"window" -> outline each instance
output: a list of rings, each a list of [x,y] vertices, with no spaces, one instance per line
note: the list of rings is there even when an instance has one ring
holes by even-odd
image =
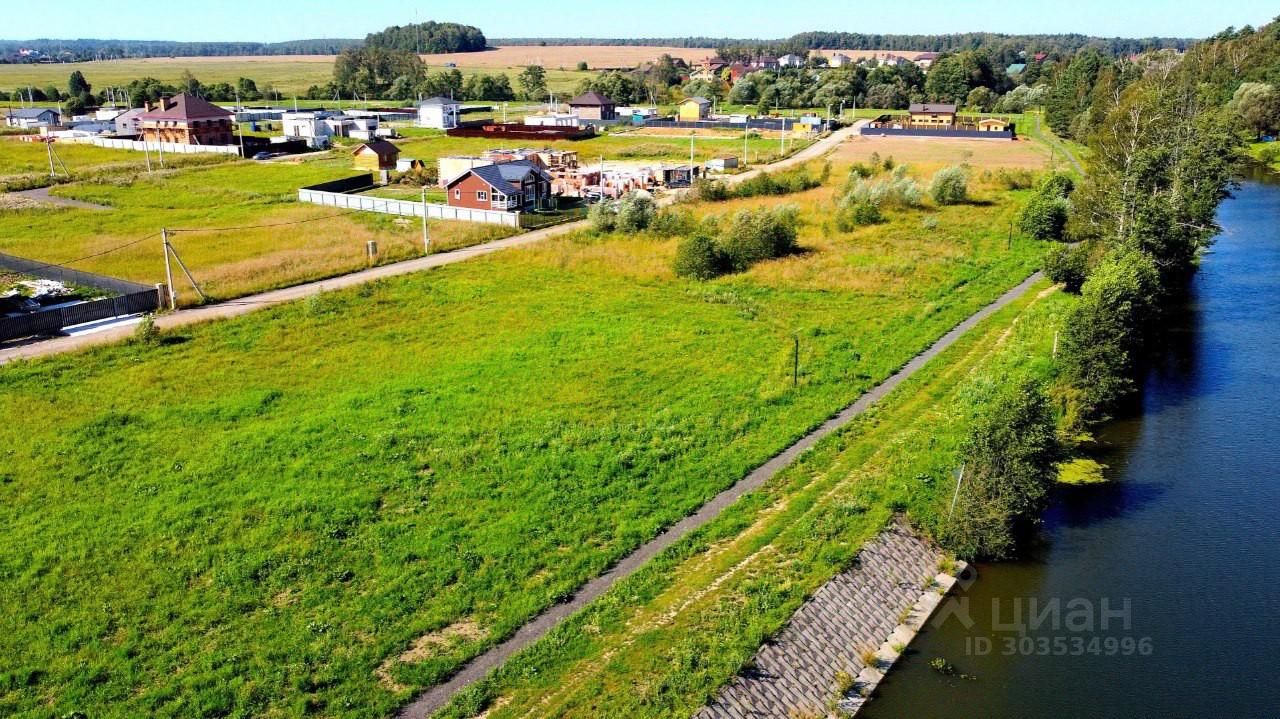
[[[454,192],[454,199],[459,200],[460,200],[461,196],[461,192],[460,189],[455,189]]]
[[[488,201],[488,193],[485,191],[477,191],[476,195],[478,201]]]

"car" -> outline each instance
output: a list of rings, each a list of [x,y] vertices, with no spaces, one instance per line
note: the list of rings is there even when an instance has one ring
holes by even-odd
[[[253,160],[266,160],[270,159],[275,156],[273,153],[265,151],[255,153],[252,157]]]

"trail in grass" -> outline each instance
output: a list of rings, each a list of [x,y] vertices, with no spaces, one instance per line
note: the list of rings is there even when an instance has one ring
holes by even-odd
[[[1044,275],[1037,272],[958,324],[883,382],[869,390],[838,413],[709,501],[698,510],[641,546],[605,572],[588,582],[568,600],[549,608],[518,629],[512,636],[472,659],[449,680],[426,691],[399,713],[400,719],[414,719],[427,716],[443,706],[456,693],[484,676],[517,652],[541,638],[566,617],[584,608],[611,588],[615,583],[638,570],[643,564],[681,539],[711,521],[743,495],[758,488],[792,463],[805,451],[864,412],[954,343],[983,320],[1026,294]]]

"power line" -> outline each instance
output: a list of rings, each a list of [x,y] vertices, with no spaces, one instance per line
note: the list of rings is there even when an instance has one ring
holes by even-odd
[[[132,246],[156,237],[161,233],[154,233],[145,237],[128,242],[103,251],[98,252],[60,263],[54,262],[44,263],[27,269],[26,271],[36,270],[45,268],[62,267],[70,269],[70,265],[101,256]]]
[[[181,232],[186,233],[209,232],[223,232],[276,227],[300,224],[323,220],[346,215],[351,214],[350,212],[341,212],[332,214],[308,219],[266,224],[246,226],[217,228],[175,229],[167,229],[170,234]]]

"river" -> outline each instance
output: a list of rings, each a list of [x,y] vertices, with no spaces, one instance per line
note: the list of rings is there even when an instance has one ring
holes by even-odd
[[[1107,486],[1058,490],[1034,547],[1025,561],[977,566],[979,579],[958,593],[971,627],[957,613],[940,613],[887,678],[861,715],[873,719],[943,717],[1280,717],[1280,223],[1280,185],[1274,177],[1253,176],[1219,208],[1220,234],[1194,279],[1188,304],[1177,312],[1165,356],[1146,376],[1140,416],[1115,421],[1100,435],[1109,446],[1100,460],[1109,465]],[[929,663],[940,656],[952,665],[954,674],[936,671]]]

